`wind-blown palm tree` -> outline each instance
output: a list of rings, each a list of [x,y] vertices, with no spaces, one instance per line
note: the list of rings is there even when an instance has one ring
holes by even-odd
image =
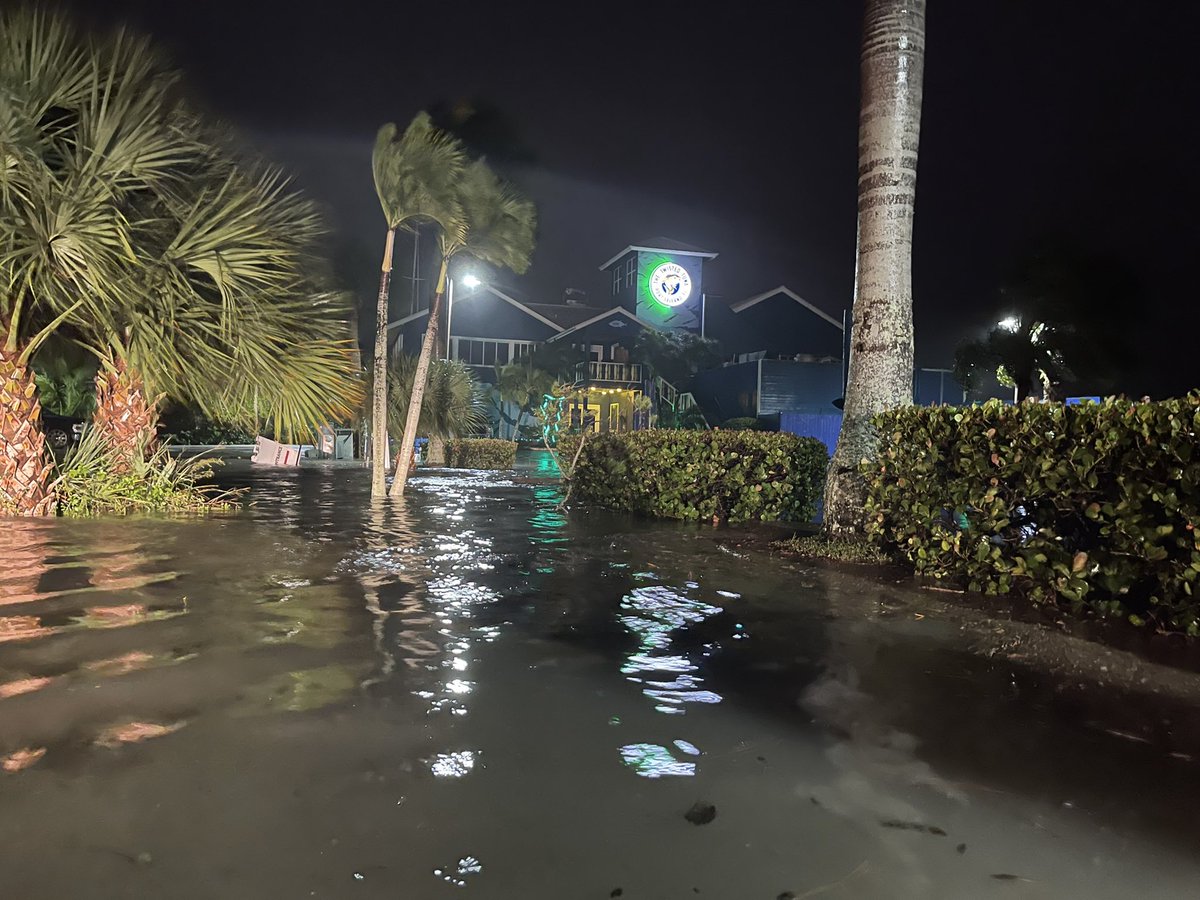
[[[5,403],[4,457],[19,462],[0,476],[3,503],[32,512],[47,512],[44,466],[38,465],[36,394],[21,385],[19,369],[40,342],[59,331],[98,356],[96,427],[119,469],[153,442],[158,400],[164,395],[248,418],[241,393],[287,380],[293,401],[281,414],[276,429],[314,423],[349,411],[356,403],[357,386],[343,327],[344,311],[318,291],[307,262],[317,227],[310,205],[287,193],[279,175],[246,166],[174,97],[174,75],[162,65],[146,41],[120,32],[108,38],[80,34],[62,17],[22,11],[0,19],[0,322],[11,367],[2,377],[19,403]],[[28,476],[40,472],[41,494]]]
[[[81,37],[60,17],[27,9],[0,15],[0,513],[41,516],[54,508],[34,374],[28,363],[36,348],[72,317],[96,311],[106,300],[109,287],[127,265],[131,224],[113,211],[131,180],[159,175],[179,160],[163,143],[147,148],[133,170],[118,154],[95,153],[76,171],[65,164],[80,134],[96,135],[109,150],[120,150],[121,136],[111,127],[112,117],[128,113],[155,124],[170,111],[136,104],[136,111],[108,108],[112,84],[105,76],[117,72],[134,84],[150,87],[146,48],[121,36],[104,47]]]
[[[423,112],[416,116],[401,136],[393,123],[385,124],[377,134],[372,161],[375,185],[387,226],[376,313],[376,328],[372,378],[372,399],[371,412],[373,455],[371,497],[383,497],[386,492],[386,470],[388,447],[387,325],[393,250],[396,230],[402,226],[433,223],[443,231],[457,235],[461,230],[462,213],[456,184],[463,170],[465,155],[459,142],[433,127],[427,114]],[[431,324],[437,310],[431,310]]]
[[[925,0],[867,0],[861,63],[857,258],[849,366],[842,427],[827,479],[824,511],[826,527],[833,533],[861,532],[865,483],[859,471],[860,460],[872,453],[876,442],[871,417],[880,411],[912,403],[913,349],[911,273],[912,238],[925,42]]]
[[[507,268],[519,274],[527,270],[535,243],[536,213],[534,206],[496,176],[483,160],[478,160],[465,167],[457,183],[457,196],[460,212],[459,216],[439,231],[439,239],[442,259],[435,295],[419,357],[400,449],[401,459],[406,461],[414,442],[435,339],[441,302],[444,294],[449,263],[456,255],[465,254],[489,265]],[[391,498],[402,496],[408,473],[408,465],[398,464],[390,492]]]

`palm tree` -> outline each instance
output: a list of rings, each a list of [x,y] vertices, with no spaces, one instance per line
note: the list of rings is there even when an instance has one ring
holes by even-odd
[[[140,266],[131,275],[122,300],[81,324],[79,341],[98,357],[96,427],[128,463],[154,443],[159,402],[164,395],[196,407],[209,416],[250,425],[251,416],[266,415],[280,440],[312,434],[319,423],[346,419],[357,406],[358,385],[349,323],[350,305],[346,296],[320,289],[321,277],[309,271],[321,230],[311,203],[287,191],[281,174],[265,168],[257,173],[221,163],[161,205],[156,227],[135,245]]]
[[[435,339],[441,302],[444,294],[449,263],[457,254],[465,254],[492,266],[507,268],[519,274],[527,270],[535,243],[536,213],[534,206],[499,179],[483,160],[478,160],[465,167],[457,184],[458,218],[442,223],[439,238],[442,259],[436,291],[418,361],[400,449],[402,458],[407,459],[414,441]],[[391,498],[402,496],[408,472],[408,466],[398,465],[390,492]]]
[[[114,276],[124,268],[131,226],[111,210],[128,180],[160,173],[178,160],[163,145],[147,146],[134,171],[102,152],[92,154],[81,169],[71,170],[64,163],[81,132],[96,136],[105,145],[97,151],[119,150],[121,137],[110,128],[108,75],[121,71],[121,77],[145,86],[150,65],[143,45],[120,36],[104,48],[82,38],[60,17],[27,9],[0,15],[0,201],[0,513],[39,516],[54,509],[35,375],[28,363],[37,347],[73,316],[82,315],[103,303]],[[155,122],[159,114],[150,106],[139,106],[136,115]]]
[[[377,316],[372,378],[372,405],[371,410],[373,457],[371,492],[372,498],[385,496],[388,444],[387,323],[393,248],[397,227],[434,223],[443,231],[458,233],[462,213],[455,185],[463,170],[465,155],[459,143],[433,127],[428,114],[422,112],[416,116],[401,136],[393,123],[385,124],[377,134],[372,161],[375,185],[387,225],[377,305]],[[436,310],[431,310],[430,323],[436,315]],[[444,281],[444,270],[438,297]]]
[[[832,533],[857,533],[862,529],[865,482],[859,471],[860,460],[873,454],[876,439],[871,421],[873,414],[912,402],[913,350],[911,274],[912,233],[925,45],[925,0],[867,0],[861,63],[862,91],[859,134],[857,258],[849,366],[842,427],[827,479],[824,511],[826,527]]]
[[[346,310],[319,292],[307,262],[318,231],[311,205],[290,194],[278,173],[245,164],[174,97],[174,79],[145,40],[120,32],[104,39],[79,34],[63,18],[22,12],[1,21],[0,87],[3,91],[5,169],[0,179],[0,275],[4,280],[0,319],[18,364],[48,335],[59,331],[98,357],[96,428],[120,469],[153,444],[158,402],[166,394],[206,410],[249,418],[245,394],[286,380],[292,403],[278,410],[277,430],[306,426],[348,412],[356,403],[357,383],[342,325]],[[36,425],[36,408],[10,413]]]
[[[532,414],[541,404],[545,395],[551,392],[554,386],[554,377],[549,373],[534,366],[531,361],[531,355],[523,359],[498,368],[495,392],[498,398],[501,418],[506,421],[503,409],[504,405],[510,403],[517,407],[518,411],[515,419],[508,422],[512,427],[512,440],[516,441],[523,418]]]
[[[469,368],[457,360],[434,360],[428,372],[428,383],[418,425],[418,434],[429,438],[432,452],[435,445],[444,445],[444,441],[475,434],[486,425],[487,418],[483,408],[479,387]],[[389,422],[392,430],[399,431],[406,421],[418,361],[416,357],[401,353],[393,355],[393,363],[389,370]]]

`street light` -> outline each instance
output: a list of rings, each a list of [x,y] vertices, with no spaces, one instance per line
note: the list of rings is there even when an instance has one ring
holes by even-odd
[[[454,279],[449,277],[448,294],[446,336],[446,352],[445,359],[450,360],[452,351],[452,337],[451,328],[454,299]],[[482,284],[481,280],[473,274],[469,273],[459,279],[466,288],[473,290]]]
[[[1015,334],[1020,329],[1021,325],[1020,319],[1015,316],[1009,316],[997,322],[997,327]]]

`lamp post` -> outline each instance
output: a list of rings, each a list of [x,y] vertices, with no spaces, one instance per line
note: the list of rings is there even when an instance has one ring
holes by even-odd
[[[444,358],[448,361],[451,357],[452,343],[451,327],[454,299],[454,278],[448,278],[446,342],[446,353]],[[481,284],[480,279],[472,274],[468,273],[461,278],[462,284],[469,289],[473,290]]]
[[[1021,323],[1018,317],[1011,315],[997,322],[997,327],[1014,334],[1021,328]],[[1019,386],[1014,380],[1014,397],[1013,401],[1014,405],[1018,404],[1019,390]]]

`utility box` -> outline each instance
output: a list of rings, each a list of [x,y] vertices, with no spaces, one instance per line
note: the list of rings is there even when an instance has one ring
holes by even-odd
[[[334,433],[333,457],[336,460],[349,459],[354,459],[354,430],[347,428],[336,428]]]

